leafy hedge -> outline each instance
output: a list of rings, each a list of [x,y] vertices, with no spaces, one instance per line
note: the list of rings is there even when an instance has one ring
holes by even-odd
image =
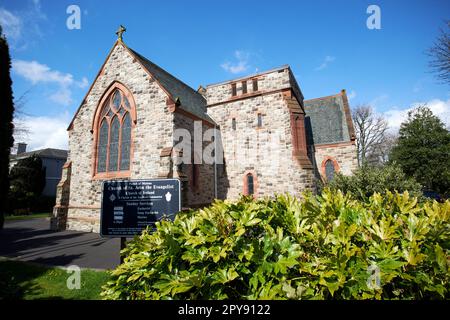
[[[382,166],[375,166],[365,165],[355,170],[350,177],[338,173],[331,182],[328,183],[328,187],[334,190],[340,190],[345,193],[351,193],[357,200],[366,201],[373,193],[377,192],[383,195],[388,191],[394,192],[396,191],[401,193],[407,191],[412,195],[421,198],[423,201],[422,192],[422,186],[411,177],[407,177],[399,165],[395,163]]]
[[[320,196],[307,195],[300,201],[288,195],[280,195],[273,199],[254,200],[245,196],[235,203],[218,201],[208,208],[179,214],[174,221],[160,221],[154,233],[145,232],[129,243],[124,252],[125,262],[112,271],[112,280],[104,286],[103,297],[107,299],[434,299],[449,298],[450,200],[444,203],[430,202],[420,204],[406,192],[402,194],[387,192],[384,197],[376,193],[365,203],[354,200],[348,195],[326,189]]]

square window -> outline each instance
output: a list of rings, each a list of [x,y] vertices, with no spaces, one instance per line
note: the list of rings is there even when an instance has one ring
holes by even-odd
[[[242,94],[246,94],[247,92],[247,83],[248,82],[244,81],[242,83]]]
[[[253,87],[253,91],[258,91],[258,81],[257,79],[253,79],[252,81]]]
[[[234,84],[231,84],[232,94],[232,96],[236,96],[237,94],[236,83],[232,83]]]

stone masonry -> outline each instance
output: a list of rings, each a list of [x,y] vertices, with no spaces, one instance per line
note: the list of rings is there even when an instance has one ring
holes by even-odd
[[[92,232],[99,232],[102,181],[106,179],[130,179],[179,178],[182,183],[182,207],[200,207],[210,204],[215,198],[226,199],[235,199],[249,191],[248,175],[252,175],[255,198],[287,192],[299,197],[306,190],[316,191],[318,179],[324,178],[322,164],[327,159],[334,159],[335,170],[349,175],[357,167],[355,142],[347,135],[337,143],[315,144],[305,124],[306,111],[303,94],[290,68],[286,66],[238,79],[202,87],[195,91],[180,81],[129,48],[119,39],[114,45],[76,113],[68,129],[69,137],[69,154],[57,192],[57,200],[50,226],[55,230],[69,229]],[[116,85],[127,91],[135,107],[135,120],[132,125],[131,134],[130,170],[123,176],[118,171],[101,175],[96,174],[97,135],[98,124],[97,117],[107,96]],[[195,160],[213,144],[223,150],[223,161],[215,165],[210,163],[178,163],[179,158]],[[187,132],[190,136],[192,149],[180,148],[179,132]],[[196,149],[192,143],[199,134],[202,139],[200,149]],[[347,115],[347,121],[339,122],[336,126],[352,125]],[[214,140],[211,135],[212,129],[217,129]],[[335,105],[338,113],[341,105]],[[220,154],[214,154],[220,159]]]

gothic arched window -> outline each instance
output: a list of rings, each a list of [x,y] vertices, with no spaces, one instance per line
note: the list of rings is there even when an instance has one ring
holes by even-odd
[[[325,164],[325,174],[328,181],[330,181],[334,178],[335,170],[334,165],[332,161],[333,160],[327,160]]]
[[[329,157],[325,157],[322,163],[322,173],[323,179],[326,179],[326,181],[330,181],[334,178],[336,173],[339,172],[339,166],[337,161],[333,158],[328,156]]]
[[[122,85],[117,83],[108,90],[101,102],[99,111],[94,120],[94,128],[96,148],[95,149],[95,175],[102,177],[123,177],[129,174],[131,160],[132,142],[132,135],[133,121],[135,124],[135,111],[133,98],[126,88]]]

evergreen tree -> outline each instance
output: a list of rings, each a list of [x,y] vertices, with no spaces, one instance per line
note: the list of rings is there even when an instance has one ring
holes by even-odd
[[[7,196],[9,189],[9,162],[10,150],[14,143],[13,134],[13,119],[14,109],[11,76],[10,78],[11,61],[8,44],[0,25],[0,229],[3,228],[4,216],[7,206]]]
[[[11,202],[11,206],[15,209],[25,209],[29,212],[33,205],[39,198],[45,186],[45,169],[42,168],[42,161],[37,155],[32,155],[31,157],[20,159],[11,170],[10,175],[10,190],[9,197]]]
[[[439,118],[433,114],[431,110],[425,106],[421,106],[409,112],[407,121],[401,124],[397,146],[393,148],[390,159],[397,162],[400,165],[407,176],[413,177],[428,190],[436,191],[442,194],[449,195],[450,191],[450,133]]]

